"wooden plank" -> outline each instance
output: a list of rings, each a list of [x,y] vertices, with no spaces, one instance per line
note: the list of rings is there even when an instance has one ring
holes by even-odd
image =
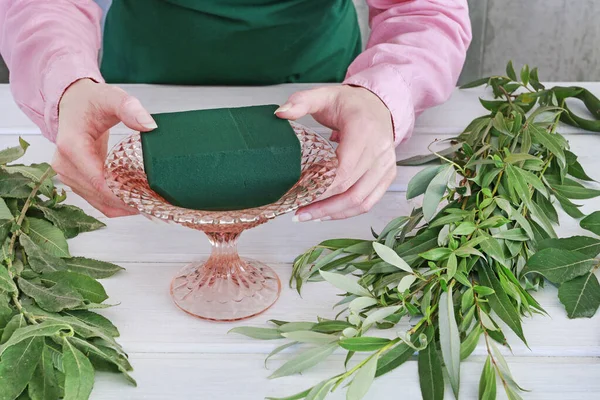
[[[135,353],[130,356],[136,370],[134,374],[139,384],[138,388],[130,387],[119,377],[105,373],[99,373],[91,400],[152,399],[203,399],[254,400],[272,396],[287,396],[301,391],[343,370],[343,358],[332,356],[328,361],[300,375],[270,380],[266,378],[279,363],[273,360],[268,371],[264,368],[262,355],[185,355],[143,354]],[[542,358],[536,359],[515,357],[508,360],[513,374],[519,384],[531,391],[522,395],[529,400],[595,399],[600,397],[600,360],[576,358]],[[365,399],[372,400],[388,398],[421,399],[416,361],[411,360],[393,372],[376,380]],[[461,364],[461,399],[477,399],[478,384],[484,359],[480,357],[467,360]],[[339,389],[326,399],[340,400],[345,398],[344,391]],[[498,399],[506,399],[502,385],[498,382]],[[445,399],[454,399],[449,385],[445,391]]]
[[[278,341],[258,341],[235,334],[226,333],[235,326],[267,326],[269,319],[292,321],[315,321],[316,317],[333,318],[340,310],[331,308],[340,298],[336,296],[340,291],[327,283],[309,283],[303,288],[302,297],[293,289],[287,287],[292,267],[288,264],[272,264],[282,281],[282,296],[272,308],[251,320],[233,323],[213,323],[197,319],[182,312],[172,302],[169,292],[170,281],[181,267],[183,263],[121,263],[127,270],[103,282],[111,298],[106,302],[120,305],[101,311],[118,326],[121,332],[120,341],[129,352],[226,353],[256,353],[267,354],[278,345]],[[534,295],[548,312],[549,317],[537,315],[524,321],[524,331],[530,348],[524,345],[508,328],[504,330],[516,356],[588,356],[600,357],[600,318],[569,320],[557,297],[557,291],[550,284],[544,289]],[[381,331],[382,335],[393,337],[397,330],[405,330],[409,328],[406,321],[393,330]],[[485,354],[484,348],[481,343],[475,354]]]
[[[139,98],[150,112],[163,112],[217,107],[229,107],[270,103],[281,104],[294,92],[318,86],[313,84],[291,84],[262,87],[259,89],[251,87],[205,87],[128,84],[121,87]],[[434,134],[456,134],[462,131],[471,120],[485,112],[479,103],[478,96],[490,96],[483,88],[464,90],[455,89],[449,101],[444,104],[426,111],[418,118],[413,135]],[[0,83],[0,110],[2,110],[2,119],[0,123],[0,134],[39,134],[39,130],[18,108],[13,100],[8,85]],[[596,94],[600,95],[600,82],[581,82],[575,84],[587,87]],[[298,121],[312,127],[320,127],[310,118],[305,118]],[[121,124],[114,128],[113,132],[126,133],[130,131]],[[564,132],[582,132],[581,130],[567,127]],[[554,82],[549,85],[568,85],[573,84],[566,82]]]
[[[600,146],[600,136],[589,134],[573,133],[566,135],[572,149],[580,158],[581,163],[592,177],[600,179],[600,172],[596,172],[597,150]],[[428,146],[435,141],[442,141],[452,138],[454,135],[443,134],[435,135],[415,134],[405,143],[396,148],[396,159],[401,160],[418,155],[429,154]],[[40,135],[27,135],[25,138],[31,145],[21,162],[25,163],[42,162],[51,162],[55,151],[55,146]],[[400,167],[395,180],[388,191],[406,191],[407,184],[416,173],[421,170],[421,166],[413,167]],[[12,134],[0,135],[0,149],[7,147],[14,146],[18,143],[18,135]],[[109,147],[113,146],[126,137],[126,134],[112,134],[109,141]],[[431,146],[432,150],[438,151],[447,147],[447,142],[441,142]],[[329,131],[320,131],[325,137],[329,137]]]

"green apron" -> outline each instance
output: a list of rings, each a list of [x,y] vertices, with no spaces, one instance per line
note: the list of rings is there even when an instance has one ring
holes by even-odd
[[[144,83],[198,85],[262,85],[297,82],[341,82],[349,65],[361,50],[360,33],[355,9],[352,0],[114,0],[106,17],[101,72],[108,83]]]

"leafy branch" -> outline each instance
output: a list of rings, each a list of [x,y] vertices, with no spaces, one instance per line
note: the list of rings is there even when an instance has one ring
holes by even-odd
[[[515,381],[498,346],[510,347],[502,330],[510,329],[527,345],[521,324],[526,316],[545,312],[533,295],[548,282],[559,287],[558,294],[570,318],[594,316],[600,305],[600,285],[595,274],[599,266],[600,240],[594,237],[580,236],[559,239],[554,230],[559,221],[557,207],[561,207],[570,218],[581,219],[580,226],[600,236],[600,212],[585,215],[574,201],[599,197],[600,193],[563,136],[558,133],[559,121],[592,131],[600,131],[600,100],[585,89],[577,87],[546,87],[539,82],[537,69],[523,66],[518,77],[511,62],[504,75],[485,78],[462,87],[490,86],[494,100],[480,99],[481,104],[489,113],[473,120],[461,134],[451,140],[447,149],[400,161],[398,165],[435,164],[423,168],[408,184],[407,199],[422,196],[422,205],[407,216],[395,217],[373,240],[331,239],[318,244],[296,258],[290,282],[299,292],[307,282],[324,280],[344,292],[336,319],[319,319],[315,322],[272,321],[272,328],[239,327],[232,331],[258,339],[289,339],[286,343],[274,350],[268,358],[288,348],[299,347],[299,351],[272,374],[273,378],[299,373],[325,360],[338,348],[347,351],[345,371],[287,399],[321,399],[344,383],[348,382],[347,399],[358,400],[366,394],[374,379],[399,367],[417,351],[421,391],[425,400],[443,400],[446,381],[450,384],[455,397],[459,398],[461,361],[470,356],[482,337],[488,354],[479,384],[479,399],[495,399],[497,376],[509,399],[519,399],[523,390]],[[594,119],[587,119],[574,113],[566,103],[581,100]],[[415,321],[409,330],[384,334],[384,330],[399,329],[399,324],[408,319]],[[352,361],[356,354],[364,355],[357,361]]]
[[[24,156],[28,143],[20,139],[20,145],[0,151],[0,240],[2,251],[0,270],[0,400],[25,399],[39,400],[74,399],[88,399],[93,386],[94,369],[121,372],[130,382],[135,383],[128,373],[132,369],[123,350],[114,338],[119,336],[117,328],[106,318],[91,310],[108,306],[102,303],[108,298],[103,287],[96,279],[109,277],[123,268],[109,263],[70,255],[67,240],[80,234],[102,228],[105,224],[85,214],[80,208],[63,204],[66,195],[55,188],[52,178],[55,174],[48,164],[9,164]]]

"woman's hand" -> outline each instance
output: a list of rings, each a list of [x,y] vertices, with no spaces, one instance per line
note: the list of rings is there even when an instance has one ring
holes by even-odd
[[[341,219],[351,217],[367,212],[380,200],[396,176],[396,162],[392,121],[390,112],[381,100],[376,95],[364,88],[348,86],[332,86],[294,93],[275,113],[279,117],[294,120],[311,113],[316,121],[332,129],[332,140],[339,142],[337,153],[339,164],[334,182],[320,200],[297,211],[295,218],[299,221]]]
[[[72,84],[65,92],[59,104],[59,121],[56,142],[57,148],[52,165],[61,181],[72,188],[74,192],[86,199],[90,204],[109,217],[115,217],[136,214],[136,210],[128,207],[113,194],[108,187],[104,178],[103,166],[106,155],[110,128],[120,122],[137,131],[149,131],[156,128],[156,124],[149,113],[145,110],[139,101],[118,87],[97,83],[89,79],[82,79]]]

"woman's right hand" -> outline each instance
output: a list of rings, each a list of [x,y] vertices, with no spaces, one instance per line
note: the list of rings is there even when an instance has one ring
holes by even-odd
[[[61,181],[72,188],[74,192],[84,198],[94,207],[109,217],[115,217],[136,214],[137,211],[127,206],[110,191],[104,178],[104,163],[107,153],[109,129],[120,122],[137,131],[151,131],[157,127],[155,121],[136,98],[129,95],[123,90],[115,86],[95,82],[89,79],[81,79],[72,84],[64,93],[59,104],[59,121],[56,142],[57,148],[52,165]]]

